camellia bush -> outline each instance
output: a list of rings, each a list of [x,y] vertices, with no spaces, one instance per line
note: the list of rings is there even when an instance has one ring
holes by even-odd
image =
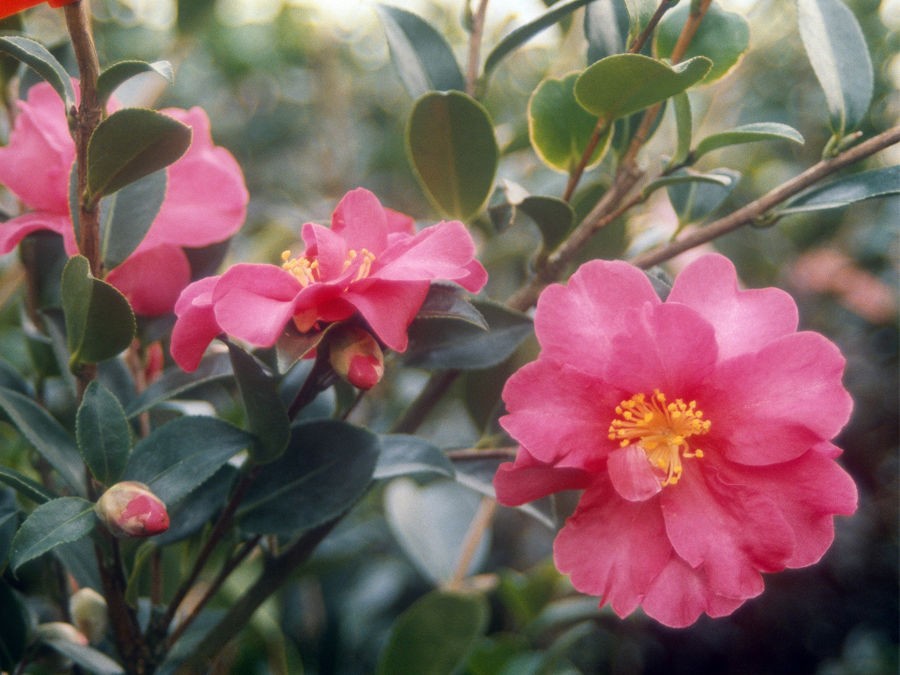
[[[489,0],[418,12],[383,3],[369,6],[379,31],[355,43],[315,31],[316,6],[293,2],[247,28],[221,19],[235,3],[178,1],[154,41],[120,0],[6,0],[0,4],[0,131],[0,298],[0,671],[125,673],[234,672],[538,674],[667,672],[888,673],[896,670],[896,382],[896,317],[889,247],[896,252],[898,103],[885,80],[898,69],[879,18],[838,0],[756,3],[761,24],[717,0],[550,0],[516,23],[491,24]],[[384,68],[358,63],[339,44],[382,48]]]

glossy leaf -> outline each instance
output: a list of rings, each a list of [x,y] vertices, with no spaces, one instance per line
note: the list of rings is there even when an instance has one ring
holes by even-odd
[[[696,57],[673,66],[640,54],[619,54],[602,59],[586,69],[577,80],[575,86],[575,97],[585,109],[609,122],[651,106],[686,90],[704,77],[711,67],[711,62],[703,57]]]
[[[628,14],[629,20],[629,27],[628,42],[629,44],[637,38],[648,26],[658,6],[658,0],[624,0],[624,4]]]
[[[575,99],[574,86],[580,74],[572,73],[560,79],[547,77],[540,83],[530,97],[527,110],[529,137],[532,145],[541,160],[550,167],[570,174],[578,166],[598,123],[598,117],[587,112]],[[612,126],[607,124],[606,132],[591,156],[589,167],[600,161],[608,148]]]
[[[602,58],[626,51],[626,42],[629,31],[629,16],[625,4],[618,0],[595,0],[585,7],[583,25],[584,33],[588,43],[588,65]]]
[[[703,56],[712,60],[713,66],[703,80],[706,85],[723,77],[737,65],[749,47],[750,29],[746,18],[740,14],[724,10],[716,3],[711,3],[685,53],[685,58]],[[669,59],[692,9],[693,3],[685,2],[666,13],[658,26],[655,36],[655,42],[657,57]]]
[[[79,497],[62,497],[40,505],[27,517],[15,536],[10,557],[10,565],[14,572],[25,563],[61,545],[78,540],[90,534],[97,524],[98,520],[92,503]]]
[[[574,224],[575,215],[571,206],[563,200],[551,197],[539,196],[528,196],[515,207],[515,211],[523,213],[537,225],[542,237],[544,250],[553,251],[565,238],[571,230]]]
[[[170,62],[164,60],[151,63],[135,60],[128,60],[118,62],[109,66],[100,73],[97,83],[97,94],[102,104],[106,103],[116,88],[128,80],[136,76],[148,73],[153,73],[161,77],[170,83],[174,83],[174,71]]]
[[[393,62],[406,89],[413,98],[417,98],[430,91],[465,90],[464,80],[452,50],[441,33],[416,14],[390,5],[378,4],[376,9],[385,32]]]
[[[410,344],[403,358],[407,365],[430,369],[478,369],[490,367],[506,360],[533,331],[531,319],[524,314],[506,308],[499,304],[486,301],[473,301],[474,305],[486,319],[489,327],[486,331],[463,321],[436,319],[414,321],[409,330]]]
[[[646,197],[656,190],[662,187],[698,182],[703,182],[717,185],[728,188],[731,187],[734,181],[731,176],[720,173],[713,172],[705,173],[689,170],[682,170],[667,176],[663,176],[652,181],[643,189],[642,194]]]
[[[167,509],[170,517],[170,528],[152,539],[158,547],[184,540],[197,532],[224,508],[239,470],[229,464],[225,464],[217,472],[170,509]]]
[[[211,354],[202,359],[197,369],[192,373],[187,373],[179,368],[171,368],[165,371],[161,377],[153,383],[128,405],[126,412],[129,417],[133,417],[204,385],[228,379],[233,376],[230,359],[227,354]]]
[[[416,175],[425,193],[439,210],[448,216],[462,220],[468,220],[480,211],[491,192],[499,156],[492,123],[484,106],[462,92],[437,93],[433,91],[415,101],[406,129],[407,152]]]
[[[249,428],[256,438],[250,449],[251,458],[258,463],[266,463],[277,459],[284,451],[290,439],[290,422],[286,407],[280,397],[275,379],[265,371],[256,359],[236,345],[229,343],[228,347],[233,369],[243,403]]]
[[[854,15],[841,0],[798,0],[798,18],[800,34],[808,58],[825,95],[829,111],[831,128],[837,136],[842,137],[856,129],[866,116],[873,92],[873,68],[862,31]]]
[[[468,655],[487,628],[488,610],[483,598],[476,595],[464,595],[441,591],[435,591],[421,598],[411,606],[396,620],[378,666],[377,675],[391,675],[399,673],[415,673],[419,675],[449,675],[459,670]]]
[[[67,111],[75,104],[75,93],[70,76],[59,62],[44,46],[32,39],[21,36],[5,36],[0,38],[0,53],[8,54],[30,67],[53,87],[63,101]]]
[[[378,456],[379,438],[367,430],[341,422],[329,420],[318,420],[294,426],[288,449],[277,461],[264,465],[247,492],[237,515],[240,527],[248,533],[291,536],[325,523],[348,510],[363,494],[371,481]]]
[[[13,589],[4,579],[0,578],[0,669],[4,672],[14,672],[28,645],[29,618],[25,606]]]
[[[84,489],[83,467],[81,459],[74,441],[68,433],[49,413],[30,398],[13,391],[0,388],[0,406],[18,430],[38,452],[59,474],[62,479],[77,493],[82,493]]]
[[[102,652],[92,647],[61,639],[49,639],[41,642],[66,657],[86,671],[95,675],[121,675],[126,672],[118,663]]]
[[[681,224],[700,221],[712,213],[728,196],[735,188],[740,178],[740,173],[734,170],[721,168],[702,174],[703,178],[699,180],[694,175],[688,182],[671,184],[666,187],[671,202]],[[677,175],[689,175],[686,171],[682,170]],[[716,176],[721,177],[719,181],[709,179]]]
[[[0,387],[12,390],[27,396],[32,394],[32,388],[28,382],[8,361],[0,358]]]
[[[57,496],[53,494],[43,486],[27,476],[16,471],[8,467],[0,465],[0,482],[10,487],[24,497],[38,504],[40,504],[50,500]]]
[[[672,99],[673,109],[676,123],[677,141],[676,149],[674,154],[668,163],[670,166],[679,165],[686,161],[689,155],[692,141],[693,127],[693,121],[690,100],[686,93],[676,94]]]
[[[111,392],[96,381],[89,383],[76,416],[76,438],[81,455],[94,478],[106,485],[111,485],[120,480],[128,459],[132,444],[131,430],[120,403]]]
[[[787,125],[779,123],[752,123],[708,136],[699,142],[691,154],[693,161],[714,150],[733,145],[770,140],[786,140],[802,145],[805,141],[799,131]]]
[[[388,434],[380,436],[380,453],[373,477],[378,480],[413,474],[429,474],[453,478],[455,472],[452,464],[441,449],[425,440],[412,435],[402,434]]]
[[[4,569],[11,549],[12,541],[19,525],[19,509],[15,491],[6,488],[0,490],[0,574]]]
[[[88,147],[87,200],[91,203],[171,164],[182,156],[191,144],[191,128],[173,118],[148,109],[126,108],[112,114],[100,123],[92,135]]]
[[[124,473],[124,479],[142,482],[168,506],[173,506],[213,475],[237,453],[251,446],[253,442],[253,436],[219,419],[210,417],[182,417],[169,422],[155,430],[135,445]]]
[[[157,171],[127,186],[101,201],[100,228],[101,255],[105,269],[111,269],[122,263],[131,255],[147,234],[161,207],[166,194],[167,178],[165,171]]]
[[[70,258],[63,271],[61,294],[66,329],[67,347],[70,355],[69,366],[74,371],[81,363],[95,363],[115,356],[130,345],[136,330],[135,316],[126,298],[113,286],[92,276],[87,259],[79,255]]]
[[[486,330],[488,326],[484,318],[478,310],[472,305],[470,297],[465,291],[458,286],[436,282],[432,282],[429,287],[428,295],[416,316],[419,319],[430,319],[434,318],[457,319],[469,322]]]
[[[900,194],[900,165],[861,172],[832,181],[822,186],[813,188],[790,200],[785,207],[777,210],[778,215],[822,210],[843,207],[859,201]]]

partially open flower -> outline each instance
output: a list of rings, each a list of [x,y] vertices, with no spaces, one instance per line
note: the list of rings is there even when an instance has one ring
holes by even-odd
[[[337,326],[329,335],[328,353],[331,366],[340,377],[359,389],[368,390],[379,382],[384,372],[383,353],[379,345],[369,332],[359,327],[350,325]]]
[[[166,531],[169,526],[169,517],[164,503],[144,484],[134,481],[124,481],[111,486],[100,498],[95,505],[95,511],[114,535],[128,537],[142,537],[155,535]]]
[[[69,608],[73,623],[78,630],[93,644],[99,643],[105,636],[109,623],[107,604],[105,598],[92,588],[82,587],[69,598]]]

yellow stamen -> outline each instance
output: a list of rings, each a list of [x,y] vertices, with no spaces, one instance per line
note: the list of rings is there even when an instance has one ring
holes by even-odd
[[[687,439],[693,436],[708,434],[712,422],[703,419],[703,411],[697,409],[696,401],[685,402],[679,398],[667,404],[666,395],[655,389],[653,395],[649,397],[642,393],[636,394],[629,399],[623,401],[615,408],[616,418],[612,420],[608,431],[609,439],[619,441],[620,447],[627,447],[633,442],[643,449],[652,465],[664,472],[663,486],[677,483],[683,472],[681,458],[703,458],[703,450],[692,449]]]
[[[302,257],[292,258],[290,250],[286,250],[281,253],[282,267],[296,278],[304,288],[321,280],[318,260]],[[346,271],[360,258],[359,267],[352,281],[358,281],[369,276],[373,264],[376,258],[375,254],[364,248],[358,251],[353,249],[349,250],[343,264],[342,271]]]

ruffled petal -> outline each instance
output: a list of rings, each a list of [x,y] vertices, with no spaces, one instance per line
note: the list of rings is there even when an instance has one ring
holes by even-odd
[[[172,331],[170,351],[177,364],[186,371],[192,371],[196,369],[207,347],[222,331],[216,321],[213,306],[213,290],[221,277],[206,277],[187,286],[179,297],[175,305],[176,321]]]
[[[632,502],[644,501],[658,494],[663,488],[657,473],[649,461],[645,452],[639,446],[631,445],[613,451],[609,454],[607,468],[613,486],[621,497]]]
[[[425,281],[393,282],[377,280],[366,280],[358,284],[353,284],[344,296],[345,301],[353,305],[379,339],[388,347],[398,352],[403,352],[407,348],[408,340],[407,329],[423,304],[428,292],[429,283]]]
[[[796,304],[789,294],[777,288],[739,290],[735,267],[729,259],[719,254],[710,254],[695,260],[677,275],[667,302],[684,304],[692,308],[714,327],[721,361],[744,353],[753,352],[777,338],[794,332],[797,328],[798,316]]]
[[[349,282],[353,275],[345,270],[345,264],[348,259],[348,248],[345,239],[326,227],[313,223],[305,223],[302,229],[302,237],[306,246],[304,256],[315,260],[318,265],[318,273],[321,280],[329,282]]]
[[[183,250],[179,247],[172,245],[162,245],[143,251],[134,253],[123,263],[115,268],[107,275],[106,280],[126,296],[136,314],[147,316],[156,316],[171,312],[182,290],[190,283],[191,271],[190,264]]]
[[[0,254],[10,253],[20,242],[24,237],[34,232],[43,231],[55,232],[63,237],[65,249],[70,256],[76,254],[78,250],[71,221],[68,214],[61,215],[43,211],[37,211],[24,214],[4,222],[0,222]]]
[[[331,230],[342,237],[347,243],[348,248],[359,250],[364,248],[377,256],[383,252],[387,246],[389,228],[387,215],[378,198],[371,192],[362,188],[357,188],[345,194],[333,213]]]
[[[562,491],[584,489],[593,481],[593,476],[588,472],[573,468],[560,468],[537,461],[524,447],[520,447],[515,462],[506,462],[499,466],[493,481],[497,501],[508,506],[517,506]]]
[[[502,394],[508,413],[500,419],[500,424],[514,438],[527,447],[533,456],[540,461],[562,467],[572,467],[597,470],[604,466],[607,455],[619,446],[608,439],[608,430],[615,413],[615,407],[624,397],[623,392],[564,364],[542,358],[523,367],[508,379]]]
[[[555,284],[547,287],[538,300],[535,318],[535,330],[544,355],[569,364],[587,373],[602,376],[605,370],[611,341],[615,335],[630,331],[629,311],[648,303],[655,305],[660,302],[648,279],[640,270],[624,262],[591,261],[581,266],[571,277],[566,285]]]

